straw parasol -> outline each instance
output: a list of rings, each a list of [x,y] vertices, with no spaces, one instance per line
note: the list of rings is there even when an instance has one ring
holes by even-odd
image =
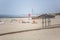
[[[50,18],[55,18],[55,16],[50,14],[43,14],[39,16],[38,17],[38,18],[42,18],[42,27],[45,28],[46,28],[46,23],[47,25],[46,21],[47,21],[46,19],[48,19],[48,25],[49,26],[51,21]]]

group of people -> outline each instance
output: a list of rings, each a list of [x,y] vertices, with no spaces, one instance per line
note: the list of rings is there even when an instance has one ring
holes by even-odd
[[[36,24],[38,22],[34,19],[28,20],[24,20],[18,19],[20,20],[16,19],[6,20],[8,19],[4,20],[0,20],[0,24],[3,24],[8,22],[9,23],[17,22],[18,23],[29,23]]]

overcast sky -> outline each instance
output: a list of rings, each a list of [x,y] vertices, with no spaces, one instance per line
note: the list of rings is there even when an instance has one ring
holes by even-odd
[[[51,13],[60,12],[60,0],[0,0],[0,15],[16,15],[20,16],[24,15],[28,15],[28,13],[29,13],[34,14],[38,14],[47,13]],[[33,9],[33,13],[32,13],[32,9]]]

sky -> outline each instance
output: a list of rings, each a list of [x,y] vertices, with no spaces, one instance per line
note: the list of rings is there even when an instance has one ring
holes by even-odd
[[[60,0],[0,0],[0,15],[10,15],[15,16],[13,15],[18,16],[25,16],[29,14],[29,13],[33,15],[37,15],[45,13],[53,13],[60,12]]]

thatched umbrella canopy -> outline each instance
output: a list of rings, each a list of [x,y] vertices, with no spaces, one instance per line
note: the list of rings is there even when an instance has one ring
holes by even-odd
[[[37,17],[40,18],[54,18],[56,16],[48,14],[43,14]]]
[[[60,15],[60,13],[56,13],[56,15]]]

